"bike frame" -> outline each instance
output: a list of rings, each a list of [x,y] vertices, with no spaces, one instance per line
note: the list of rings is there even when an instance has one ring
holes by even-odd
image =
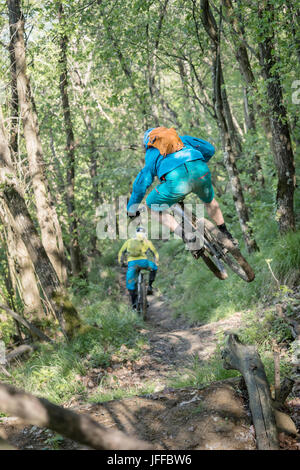
[[[221,256],[211,243],[207,239],[205,236],[205,232],[204,221],[203,224],[203,234],[193,225],[191,221],[193,217],[193,214],[188,213],[187,209],[183,210],[179,202],[172,207],[175,214],[179,215],[184,221],[184,226],[189,228],[191,233],[194,233],[200,240],[202,248],[206,249],[212,253],[216,257],[216,261],[220,259]],[[225,269],[222,263],[218,261],[218,266],[219,264],[220,269]]]

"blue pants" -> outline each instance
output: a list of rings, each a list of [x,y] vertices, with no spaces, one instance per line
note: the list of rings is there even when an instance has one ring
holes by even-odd
[[[150,270],[151,271],[155,271],[158,269],[156,264],[154,262],[147,259],[142,259],[138,260],[128,261],[128,268],[126,276],[126,286],[128,290],[135,290],[136,288],[137,274],[137,267],[139,267]]]
[[[148,195],[146,201],[147,206],[156,211],[166,210],[159,206],[171,206],[179,201],[183,200],[185,196],[192,192],[198,195],[199,198],[205,203],[210,203],[214,197],[214,192],[211,181],[211,173],[206,163],[201,160],[193,160],[181,165],[165,175],[165,181],[155,187]]]

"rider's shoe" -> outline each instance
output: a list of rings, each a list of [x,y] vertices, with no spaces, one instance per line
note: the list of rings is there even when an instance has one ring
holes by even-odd
[[[150,272],[149,281],[147,292],[147,295],[153,295],[153,287],[152,285],[155,280],[157,272],[157,271],[152,270],[154,271],[152,271]]]
[[[136,309],[137,307],[136,303],[137,301],[137,294],[136,290],[130,290],[129,292],[130,294],[132,306],[133,309]]]
[[[149,285],[147,291],[147,295],[153,295],[153,287]]]
[[[219,230],[235,245],[233,246],[238,246],[238,240],[234,238],[230,232],[228,230],[225,224],[226,223],[219,225],[218,226]]]

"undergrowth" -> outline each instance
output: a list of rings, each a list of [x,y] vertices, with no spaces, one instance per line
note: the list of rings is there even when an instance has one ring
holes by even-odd
[[[143,323],[136,313],[131,310],[121,297],[119,285],[116,281],[116,272],[107,266],[100,270],[92,271],[88,285],[80,281],[77,285],[73,284],[73,289],[76,293],[73,300],[85,325],[84,330],[68,343],[62,339],[52,344],[39,344],[38,348],[27,361],[18,361],[10,370],[12,376],[9,380],[2,374],[1,379],[34,394],[42,396],[56,403],[64,403],[73,398],[87,400],[87,391],[82,379],[93,368],[106,368],[110,365],[112,354],[118,356],[123,360],[134,360],[140,357],[144,343],[144,337],[139,333]],[[132,392],[125,391],[126,396]],[[122,345],[127,346],[120,351]],[[101,399],[100,393],[97,399]]]

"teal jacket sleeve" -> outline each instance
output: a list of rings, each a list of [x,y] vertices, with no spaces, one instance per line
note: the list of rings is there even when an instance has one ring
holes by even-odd
[[[133,184],[133,190],[129,201],[127,207],[127,212],[136,212],[137,208],[132,206],[138,205],[142,200],[148,188],[153,182],[155,175],[150,167],[146,165],[138,174]],[[129,209],[132,207],[132,210]]]

